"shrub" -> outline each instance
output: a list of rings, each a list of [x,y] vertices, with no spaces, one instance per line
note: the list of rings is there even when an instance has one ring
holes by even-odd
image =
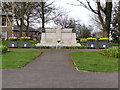
[[[118,46],[120,46],[120,44],[118,43],[109,43],[109,47]]]
[[[0,51],[3,53],[8,51],[8,47],[3,45],[0,46]]]
[[[120,47],[118,45],[117,47],[113,47],[106,49],[100,51],[101,54],[113,57],[118,58],[120,58]]]

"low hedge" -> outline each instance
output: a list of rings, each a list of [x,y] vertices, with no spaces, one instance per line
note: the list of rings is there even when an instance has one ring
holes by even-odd
[[[56,47],[44,46],[37,46],[36,48],[35,44],[33,47],[32,45],[32,48],[39,49],[55,49]]]
[[[63,49],[85,49],[85,47],[84,46],[80,47],[82,46],[70,46],[72,47],[67,46],[63,46],[63,47],[60,48]]]
[[[116,47],[111,47],[107,49],[101,50],[100,53],[104,55],[113,57],[118,58],[120,58],[120,47],[118,46],[114,46]]]
[[[77,46],[59,46],[61,47],[57,47],[57,48],[64,49],[85,49],[87,47],[81,46],[83,47]],[[33,48],[38,49],[56,49],[56,48],[56,46],[38,46],[40,47],[33,46]]]

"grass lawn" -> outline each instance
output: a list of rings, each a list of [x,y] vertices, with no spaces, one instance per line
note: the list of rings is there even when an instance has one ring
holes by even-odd
[[[75,62],[76,65],[74,66],[76,67],[80,70],[86,71],[99,72],[113,72],[118,71],[118,59],[117,58],[113,58],[101,55],[102,54],[98,54],[100,53],[96,51],[93,51],[89,52],[74,52],[70,53],[72,57],[74,62]]]
[[[27,63],[33,59],[38,55],[40,55],[40,51],[32,51],[18,50],[10,50],[9,52],[2,55],[0,55],[2,58],[2,69],[10,69],[19,68],[23,66]]]

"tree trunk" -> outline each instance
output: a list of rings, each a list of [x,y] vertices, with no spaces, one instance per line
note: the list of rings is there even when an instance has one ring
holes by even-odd
[[[22,37],[22,27],[19,27],[19,37]]]
[[[25,26],[26,28],[26,36],[28,36],[28,32],[29,26],[29,17],[28,15],[27,22],[27,26]]]
[[[118,39],[120,44],[120,2],[119,0],[119,5],[118,12],[119,10],[118,16],[119,14],[118,21],[118,33],[119,31],[118,35]]]
[[[44,14],[44,2],[41,2],[42,6],[42,32],[46,32],[44,30],[45,19]]]
[[[120,25],[119,23],[118,30],[119,28],[118,39],[119,44],[120,42]]]
[[[26,29],[26,36],[28,36],[28,32],[29,26],[27,26]]]
[[[105,27],[103,27],[103,30],[102,35],[104,38],[107,37],[107,32]]]
[[[105,28],[104,28],[106,32],[107,30],[107,36],[109,39],[109,34],[111,27],[110,28],[111,23],[111,19],[112,7],[112,2],[106,2],[106,13],[105,24]]]
[[[102,34],[103,32],[103,37],[108,37],[109,38],[110,27],[111,21],[112,5],[112,2],[108,2],[108,0],[106,0],[106,3],[105,8],[102,7],[100,1],[101,0],[97,0],[99,1],[95,3],[97,3],[97,10],[95,10],[90,6],[90,2],[87,1],[89,7],[92,12],[98,15],[98,18],[102,26],[103,31]],[[105,16],[105,20],[104,18],[102,14],[106,15]],[[96,13],[96,11],[97,11],[97,12]]]
[[[112,2],[106,2],[105,16],[105,22],[104,22],[102,17],[100,13],[99,15],[99,19],[101,23],[103,30],[103,37],[108,37],[109,39],[109,34],[111,27],[110,28],[111,21],[112,7]],[[98,11],[100,8],[99,6]]]
[[[22,37],[22,33],[23,25],[23,18],[20,18],[20,21],[21,23],[19,27],[19,37]]]

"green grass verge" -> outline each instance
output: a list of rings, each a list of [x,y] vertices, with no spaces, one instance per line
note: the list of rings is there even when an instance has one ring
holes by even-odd
[[[74,52],[70,53],[72,57],[74,62],[75,62],[76,65],[74,66],[76,67],[80,70],[86,71],[97,72],[113,72],[118,71],[118,59],[117,58],[113,58],[101,55],[99,52],[95,51],[90,51],[92,52]]]
[[[19,68],[23,66],[27,63],[33,59],[38,55],[40,55],[40,51],[31,51],[17,50],[10,50],[9,52],[2,55],[0,55],[2,58],[2,69],[10,69]]]

